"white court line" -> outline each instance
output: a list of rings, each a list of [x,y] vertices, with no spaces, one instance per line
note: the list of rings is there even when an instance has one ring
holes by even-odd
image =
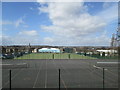
[[[97,64],[120,64],[120,62],[97,62]]]
[[[37,88],[35,86],[37,82],[38,78],[38,77],[40,73],[41,67],[42,69],[43,62],[39,65],[41,65],[38,72],[34,83],[33,88]]]
[[[94,68],[101,69],[102,71],[102,68],[100,67],[95,66],[97,65],[93,65]]]
[[[103,70],[103,68],[102,67],[98,67],[95,65],[93,65],[93,67],[98,69]],[[104,70],[109,70],[105,68]]]
[[[60,78],[66,90],[67,90],[67,84],[66,86],[64,79],[63,81],[62,76],[61,74],[61,78]],[[53,59],[53,63],[56,68],[55,68],[58,73],[58,69],[59,69],[54,60]]]
[[[92,66],[98,69],[103,70],[103,69],[104,68],[98,67],[95,65]],[[113,74],[115,73],[110,72],[108,69],[104,69],[105,70]],[[109,80],[114,81],[114,80],[108,77],[107,77]],[[108,81],[104,81],[107,83],[112,84]]]
[[[1,65],[26,65],[26,63],[19,63],[17,64],[0,64]]]
[[[18,74],[19,73],[25,69],[20,69],[20,71],[15,74],[11,79],[12,81]],[[5,83],[3,87],[5,87],[8,83],[9,85],[9,79],[8,82]]]
[[[9,75],[9,73],[5,76],[3,77],[8,77]],[[16,71],[14,70],[13,70],[12,73]]]
[[[115,76],[119,76],[115,74],[111,71],[107,69],[105,69],[104,70],[108,70],[107,71]],[[95,65],[92,66],[95,67],[95,68],[103,70],[101,67],[98,67]]]
[[[119,76],[115,74],[110,70],[108,68],[108,72],[112,74],[117,77]],[[118,72],[117,71],[117,73],[118,73]]]
[[[103,81],[103,79],[100,75],[98,78],[100,78],[101,81]],[[98,67],[94,65],[92,66],[96,68]],[[98,69],[102,70],[101,69],[99,66]],[[107,81],[105,81],[105,82],[111,84]],[[98,74],[100,73],[95,72]]]
[[[4,65],[14,65],[12,64],[0,64],[1,66]]]
[[[69,74],[71,73],[67,70],[65,68],[61,63],[60,61],[60,65],[63,70]]]

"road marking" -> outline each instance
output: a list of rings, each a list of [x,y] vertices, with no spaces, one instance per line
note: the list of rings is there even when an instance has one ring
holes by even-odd
[[[41,65],[38,72],[34,83],[33,88],[37,88],[35,86],[37,82],[38,78],[38,77],[40,73],[41,67],[42,69],[43,62],[39,65]]]

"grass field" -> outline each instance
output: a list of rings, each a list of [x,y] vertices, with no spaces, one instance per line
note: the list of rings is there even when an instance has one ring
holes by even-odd
[[[14,58],[17,59],[97,59],[97,58],[86,56],[76,54],[66,53],[53,53],[55,54],[51,53],[30,53],[32,54],[27,54],[20,57]]]

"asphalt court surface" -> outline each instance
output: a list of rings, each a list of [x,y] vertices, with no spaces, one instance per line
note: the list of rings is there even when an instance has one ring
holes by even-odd
[[[58,69],[60,69],[61,73],[61,81],[60,79],[61,84],[61,88],[102,88],[103,86],[103,74],[102,67],[99,67],[95,64],[98,62],[115,62],[118,60],[3,60],[2,64],[17,64],[26,63],[27,65],[27,67],[19,68],[3,68],[2,71],[2,79],[3,88],[9,88],[9,69],[13,70],[12,71],[12,88],[58,88],[59,86],[59,74]],[[104,65],[105,71],[105,80],[104,78],[105,84],[105,88],[117,88],[118,86],[118,68],[117,66],[111,67],[105,67]]]

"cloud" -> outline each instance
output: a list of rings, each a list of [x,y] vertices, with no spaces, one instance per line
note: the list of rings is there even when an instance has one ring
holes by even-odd
[[[0,34],[0,39],[1,37],[0,41],[0,45],[12,45],[13,43],[12,39],[11,41],[12,38],[6,35],[2,34]]]
[[[28,24],[27,26],[25,22],[24,20],[25,16],[24,16],[22,17],[21,17],[14,21],[4,20],[0,21],[0,25],[12,25],[16,27],[16,28],[20,26],[21,24],[24,28],[26,25],[28,28]]]
[[[47,8],[46,6],[44,7],[40,7],[41,12],[48,13],[49,15],[50,20],[52,21],[53,25],[49,26],[41,26],[42,29],[43,27],[43,29],[54,33],[58,35],[64,35],[64,33],[69,34],[66,36],[70,35],[68,36],[74,36],[90,34],[100,30],[100,29],[106,25],[107,24],[103,22],[105,21],[102,21],[100,17],[95,16],[91,16],[86,10],[86,6],[83,5],[83,3],[49,3]]]
[[[4,34],[1,34],[0,37],[2,40],[0,43],[0,45],[28,45],[29,43],[32,44],[41,44],[42,40],[38,38],[40,37],[38,36],[34,36],[30,34],[29,35],[23,34],[21,32],[20,36],[19,34],[12,36],[8,36]],[[22,35],[21,36],[21,34],[22,34]]]
[[[113,3],[107,2],[103,4],[104,10],[98,13],[97,16],[102,17],[100,18],[104,19],[104,21],[108,24],[114,21],[115,19],[117,22],[118,16],[118,3]]]
[[[24,20],[23,22],[24,17],[19,18],[17,21],[14,22],[15,26],[15,27],[19,27],[21,24],[25,24]]]
[[[52,25],[46,26],[48,25],[41,25],[41,29],[45,30],[44,31],[53,33],[53,36],[51,37],[47,37],[47,39],[45,39],[45,42],[50,43],[52,43],[48,41],[51,40],[53,44],[59,44],[80,45],[94,45],[91,43],[94,43],[96,45],[102,45],[107,44],[108,46],[108,42],[109,40],[107,36],[105,36],[103,37],[102,35],[96,36],[97,34],[95,33],[100,33],[104,32],[105,29],[104,29],[107,24],[107,22],[103,19],[102,18],[100,14],[104,12],[102,12],[98,15],[94,15],[94,16],[88,13],[88,7],[84,5],[84,3],[83,2],[75,3],[71,2],[73,3],[47,3],[47,5],[42,3],[42,7],[39,7],[39,9],[41,13],[47,13],[49,16],[50,21],[51,19]]]
[[[108,46],[109,46],[111,41],[112,40],[108,37],[107,36],[106,34],[103,34],[99,36],[87,36],[77,37],[73,37],[67,38],[63,36],[63,37],[54,36],[52,37],[48,37],[44,38],[44,41],[43,39],[44,42],[41,42],[46,45],[46,44],[49,45],[57,45],[64,46],[62,45],[69,46],[105,46],[103,45]]]
[[[7,21],[0,21],[0,25],[10,25],[14,23],[10,21],[5,20]]]
[[[5,38],[9,41],[10,39],[12,43],[17,44],[28,44],[30,43],[34,44],[38,44],[61,45],[101,45],[109,45],[110,43],[110,39],[107,35],[107,33],[104,33],[105,29],[105,28],[109,23],[113,22],[116,18],[117,17],[116,7],[115,5],[110,6],[104,5],[104,7],[105,9],[95,15],[91,15],[87,10],[88,10],[88,7],[84,5],[84,2],[74,3],[75,2],[65,3],[56,3],[51,2],[47,3],[39,3],[41,4],[40,7],[38,7],[40,13],[44,13],[48,14],[49,20],[53,23],[48,26],[49,25],[41,25],[41,30],[45,30],[43,32],[49,33],[48,32],[52,33],[52,35],[51,36],[47,35],[47,37],[41,37],[37,36],[38,34],[39,33],[35,30],[26,30],[19,32],[18,37],[17,35],[13,38],[14,37]],[[23,19],[22,17],[15,21],[18,23],[13,24],[17,27],[19,27],[21,25],[25,25],[24,18]]]
[[[78,45],[85,46],[90,46],[88,45],[93,46],[97,46],[95,45],[100,46],[104,46],[105,45],[109,46],[111,41],[112,40],[108,37],[107,36],[107,35],[103,33],[102,35],[98,36],[89,36],[77,37],[73,37],[67,38],[63,36],[64,37],[59,37],[55,36],[51,37],[48,37],[44,39],[44,44],[57,45],[64,46],[62,45],[70,46],[68,45],[75,46],[80,46]]]
[[[112,2],[104,2],[103,5],[103,9],[109,8],[113,6],[114,5],[116,4]]]
[[[43,41],[44,44],[53,44],[54,43],[54,39],[50,37],[45,37]]]
[[[34,10],[34,8],[32,7],[30,7],[30,10]]]
[[[14,40],[13,38],[11,39],[14,43],[12,44],[17,45],[28,45],[29,43],[32,44],[40,44],[41,42],[40,38],[39,40],[38,37],[34,37],[30,36],[32,37],[25,36],[19,37],[21,36],[15,36]],[[18,42],[18,40],[19,40],[19,41]]]
[[[30,36],[34,36],[38,35],[37,32],[38,31],[32,30],[30,31],[23,31],[19,32],[19,35],[25,35]]]

